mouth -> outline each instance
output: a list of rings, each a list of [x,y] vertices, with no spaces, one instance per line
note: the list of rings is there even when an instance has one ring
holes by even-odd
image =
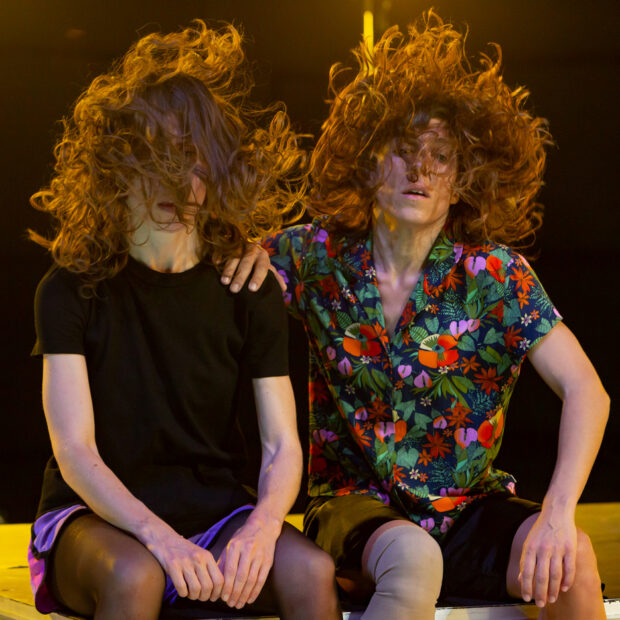
[[[406,196],[409,196],[413,198],[428,198],[428,193],[422,189],[418,188],[410,188],[401,193]]]
[[[172,212],[176,211],[176,206],[174,203],[168,202],[157,202],[157,207],[165,211],[169,211]]]

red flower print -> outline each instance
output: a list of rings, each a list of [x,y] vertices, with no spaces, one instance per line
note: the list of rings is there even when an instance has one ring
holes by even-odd
[[[320,284],[321,289],[324,295],[331,300],[337,300],[340,296],[340,288],[338,284],[333,276],[329,275],[321,279]]]
[[[395,465],[393,467],[393,477],[396,482],[402,482],[405,478],[405,472],[403,468],[399,466]]]
[[[356,439],[357,443],[367,447],[371,445],[372,441],[369,437],[365,435],[365,429],[360,426],[357,422],[352,428]]]
[[[491,394],[491,391],[498,391],[499,387],[497,381],[498,377],[496,368],[489,368],[488,370],[482,369],[479,374],[474,375],[475,377],[474,382],[479,383],[482,389],[489,395]]]
[[[434,432],[432,436],[428,433],[426,435],[428,442],[422,445],[426,448],[429,448],[431,456],[435,458],[438,457],[444,457],[450,452],[450,448],[440,433]]]
[[[370,357],[374,357],[380,354],[381,350],[380,340],[381,336],[376,330],[374,326],[370,325],[355,323],[347,328],[343,340],[343,347],[347,353],[356,357],[366,356]]]
[[[478,430],[478,440],[480,444],[486,448],[491,448],[495,440],[494,431],[495,430],[491,422],[486,419],[481,425]]]
[[[522,330],[521,328],[517,328],[514,326],[510,326],[506,331],[503,336],[506,348],[513,348],[518,345],[519,341],[523,340],[523,337],[518,335]]]
[[[390,407],[385,403],[378,398],[376,398],[367,408],[369,415],[369,419],[387,419],[392,417],[389,414]]]
[[[502,261],[498,258],[494,256],[488,256],[486,262],[486,268],[490,275],[499,282],[502,283],[505,281],[505,277],[503,273],[502,266]]]
[[[458,428],[465,426],[472,421],[466,416],[473,411],[459,402],[455,402],[452,408],[446,410],[452,412],[446,416],[450,426],[456,426],[458,430]]]
[[[418,358],[421,364],[433,368],[448,366],[455,362],[458,358],[458,351],[456,350],[457,340],[451,335],[441,335],[435,334],[425,338],[421,343]]]
[[[320,379],[319,381],[313,381],[309,382],[309,397],[311,402],[327,402],[329,399],[329,392],[326,384],[324,380]]]
[[[495,316],[500,323],[503,319],[504,313],[504,304],[503,300],[499,300],[492,310],[489,311],[489,315]]]
[[[515,268],[513,273],[510,277],[510,279],[516,282],[516,287],[524,293],[528,293],[530,289],[534,284],[534,280],[532,275],[527,269],[523,269]]]
[[[462,285],[463,281],[461,274],[456,272],[456,265],[452,267],[452,268],[445,278],[443,284],[446,290],[450,288],[456,291],[457,287],[458,286]]]

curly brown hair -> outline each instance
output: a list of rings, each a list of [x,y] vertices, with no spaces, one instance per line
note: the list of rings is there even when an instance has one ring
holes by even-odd
[[[250,104],[247,98],[253,84],[241,45],[243,36],[232,26],[210,30],[202,20],[195,20],[190,27],[173,34],[151,34],[138,41],[107,73],[96,78],[76,102],[71,117],[63,120],[64,131],[55,148],[55,173],[49,186],[31,196],[31,205],[55,217],[57,230],[51,240],[29,230],[31,239],[50,250],[55,263],[83,277],[86,294],[94,292],[97,282],[115,275],[125,266],[129,249],[130,215],[126,200],[132,179],[141,178],[149,211],[148,187],[164,186],[178,198],[177,204],[187,204],[192,172],[201,178],[208,188],[208,203],[200,206],[195,222],[199,237],[201,257],[216,262],[238,253],[245,242],[255,240],[297,218],[306,183],[305,154],[281,104],[261,108]]]
[[[460,200],[451,207],[449,219],[452,233],[459,240],[476,244],[491,240],[519,247],[528,246],[542,221],[542,206],[534,200],[541,186],[546,157],[545,147],[552,143],[546,121],[531,114],[524,108],[529,92],[523,88],[511,89],[501,80],[501,48],[494,44],[496,60],[482,54],[479,69],[473,69],[465,51],[465,37],[431,10],[409,28],[406,37],[395,27],[390,28],[371,50],[363,42],[353,51],[357,67],[353,69],[338,63],[332,66],[329,79],[330,112],[312,157],[311,172],[314,183],[310,198],[311,214],[328,216],[328,226],[349,233],[365,233],[371,225],[373,200],[376,192],[377,153],[394,139],[412,141],[433,117],[444,121],[456,146],[457,172],[453,188]]]

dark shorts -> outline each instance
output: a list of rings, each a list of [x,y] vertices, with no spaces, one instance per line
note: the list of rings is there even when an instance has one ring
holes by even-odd
[[[453,603],[481,601],[511,601],[506,588],[506,574],[513,539],[520,525],[531,515],[540,512],[540,504],[507,495],[492,495],[469,505],[458,518],[440,543],[444,562],[444,573],[440,601]],[[310,499],[304,518],[304,533],[333,556],[338,572],[361,571],[361,559],[364,547],[371,534],[379,527],[389,521],[407,519],[400,511],[369,496],[353,494],[339,497],[319,497]]]

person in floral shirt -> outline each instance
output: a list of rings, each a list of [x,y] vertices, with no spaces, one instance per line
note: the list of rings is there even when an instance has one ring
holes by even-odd
[[[358,71],[342,85],[339,70],[331,70],[331,110],[312,158],[311,224],[293,227],[265,239],[263,244],[284,283],[288,310],[303,321],[310,344],[310,420],[309,503],[305,517],[305,532],[334,556],[343,588],[361,600],[371,597],[363,619],[433,618],[437,598],[532,599],[542,608],[543,618],[604,618],[596,560],[587,536],[575,527],[574,510],[601,442],[609,401],[589,360],[553,305],[526,259],[509,247],[528,239],[540,224],[540,206],[535,202],[550,138],[543,119],[533,117],[524,107],[526,92],[503,85],[498,62],[485,58],[474,72],[465,57],[463,36],[431,13],[404,37],[393,27],[371,51],[362,45],[357,49]],[[509,403],[525,356],[563,401],[558,460],[543,506],[516,497],[515,478],[492,465],[501,445]],[[249,271],[245,263],[233,283],[235,289]],[[235,262],[225,268],[223,281],[230,282]]]

